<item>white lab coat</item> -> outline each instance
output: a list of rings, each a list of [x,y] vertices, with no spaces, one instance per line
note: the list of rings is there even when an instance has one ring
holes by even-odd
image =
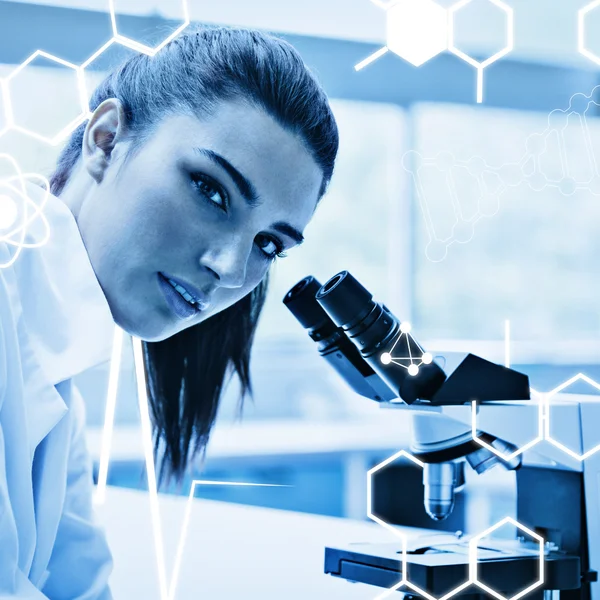
[[[111,557],[103,532],[93,521],[91,465],[84,441],[85,412],[81,397],[71,378],[76,374],[110,359],[114,323],[105,297],[94,273],[73,215],[60,199],[49,195],[43,211],[50,225],[50,239],[43,247],[24,248],[14,264],[0,270],[0,599],[107,600],[111,598],[107,582],[112,566]],[[0,241],[0,265],[7,264],[15,249]],[[38,204],[45,197],[42,189],[28,183],[28,195]],[[43,230],[38,219],[28,234],[28,239],[40,240]]]

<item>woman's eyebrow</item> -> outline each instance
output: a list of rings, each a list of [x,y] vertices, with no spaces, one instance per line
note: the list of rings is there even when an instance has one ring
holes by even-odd
[[[226,159],[221,155],[209,149],[203,148],[194,148],[195,152],[208,159],[214,163],[220,166],[228,173],[238,189],[240,193],[250,207],[257,207],[260,203],[260,199],[255,187],[249,179],[247,178]],[[288,223],[284,222],[278,222],[273,224],[274,229],[286,235],[292,239],[299,245],[303,243],[305,238],[300,231]]]
[[[272,227],[276,230],[290,237],[299,245],[304,242],[304,237],[300,231],[294,227],[287,223],[283,222],[274,223]]]
[[[244,199],[250,207],[257,207],[260,203],[260,199],[255,187],[250,180],[246,177],[226,159],[221,155],[209,149],[203,148],[195,148],[194,151],[202,156],[207,158],[214,163],[222,167],[228,173]]]

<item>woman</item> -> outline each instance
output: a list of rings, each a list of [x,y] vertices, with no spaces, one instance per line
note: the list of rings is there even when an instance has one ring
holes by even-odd
[[[241,380],[243,395],[250,391],[249,354],[265,295],[269,265],[303,240],[303,233],[330,181],[338,146],[337,128],[325,95],[294,50],[284,41],[252,31],[220,28],[189,32],[171,42],[154,57],[135,56],[98,86],[91,100],[92,118],[73,133],[58,161],[46,210],[53,237],[37,250],[25,250],[14,264],[0,273],[0,598],[110,599],[107,583],[111,561],[102,533],[93,525],[90,502],[92,483],[83,437],[83,418],[80,399],[71,377],[109,359],[113,322],[143,342],[156,452],[160,447],[161,475],[182,476],[192,456],[206,446],[225,380],[234,372]],[[8,247],[0,243],[0,260],[8,257]]]

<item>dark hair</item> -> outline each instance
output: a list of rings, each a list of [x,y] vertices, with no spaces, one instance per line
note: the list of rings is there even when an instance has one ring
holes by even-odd
[[[139,147],[165,115],[184,111],[198,116],[208,114],[224,100],[243,99],[263,109],[283,127],[299,136],[323,172],[322,197],[331,178],[338,147],[338,133],[336,123],[323,90],[293,47],[277,37],[246,29],[218,27],[186,30],[152,57],[142,54],[134,56],[109,75],[93,93],[90,103],[92,112],[107,98],[119,98],[124,108],[127,132],[131,137],[133,147]],[[167,475],[181,480],[191,458],[205,449],[217,412],[220,397],[229,377],[236,373],[241,383],[241,400],[252,391],[249,367],[251,346],[267,290],[267,277],[252,292],[232,306],[204,321],[160,342],[143,342],[148,397],[153,421],[155,456],[162,449],[160,479]],[[59,157],[57,167],[50,180],[52,193],[60,195],[80,156],[86,122],[75,130]]]

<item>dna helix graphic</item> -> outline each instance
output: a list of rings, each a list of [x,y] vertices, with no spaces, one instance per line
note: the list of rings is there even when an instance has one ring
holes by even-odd
[[[600,140],[595,141],[590,130],[591,121],[600,105],[600,86],[596,86],[589,95],[578,93],[571,97],[567,108],[554,110],[549,113],[546,127],[543,131],[530,134],[525,141],[523,152],[516,160],[499,165],[491,165],[483,157],[476,155],[466,159],[459,159],[450,152],[441,152],[430,158],[414,150],[404,153],[402,165],[412,178],[414,193],[422,213],[428,239],[425,249],[426,257],[433,262],[444,261],[451,245],[468,243],[473,237],[476,225],[481,219],[494,217],[500,209],[502,195],[510,188],[527,184],[533,192],[541,192],[547,188],[557,188],[564,196],[571,196],[581,190],[600,197]],[[449,235],[443,235],[435,214],[433,198],[442,187],[455,217]],[[460,189],[472,190],[475,197],[468,197],[469,206],[476,205],[476,210],[467,209],[467,198],[459,193]],[[583,152],[577,152],[577,159],[567,150],[574,142]]]

